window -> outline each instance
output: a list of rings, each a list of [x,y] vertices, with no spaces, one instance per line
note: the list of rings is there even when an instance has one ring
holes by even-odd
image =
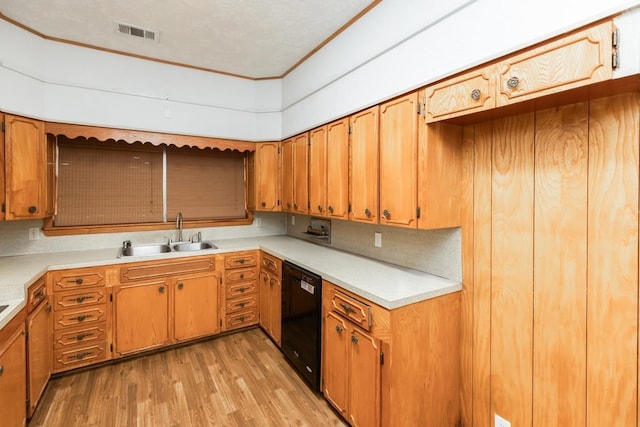
[[[76,138],[72,140],[58,135],[57,208],[53,223],[55,227],[161,223],[174,220],[179,211],[186,220],[213,220],[246,218],[245,163],[245,153],[200,148],[155,146],[149,144],[108,141],[102,142],[95,139]]]

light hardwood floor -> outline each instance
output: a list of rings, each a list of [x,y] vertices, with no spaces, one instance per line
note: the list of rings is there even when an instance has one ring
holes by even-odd
[[[252,426],[346,426],[319,394],[314,394],[290,367],[282,354],[259,328],[246,331],[66,376],[52,379],[28,427],[82,426]]]

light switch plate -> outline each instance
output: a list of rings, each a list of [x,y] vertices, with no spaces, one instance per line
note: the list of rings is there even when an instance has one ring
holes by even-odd
[[[32,227],[30,228],[29,229],[29,240],[36,240],[40,239],[40,229],[37,227]]]
[[[375,232],[374,235],[374,243],[375,247],[382,247],[382,234],[379,232]]]

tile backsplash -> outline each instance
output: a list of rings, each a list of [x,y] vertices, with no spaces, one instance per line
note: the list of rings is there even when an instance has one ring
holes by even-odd
[[[462,281],[461,238],[460,228],[453,228],[433,230],[417,230],[379,225],[364,224],[350,221],[331,220],[331,240],[330,247],[425,272],[457,281]],[[310,222],[311,216],[287,214],[287,234],[293,237],[306,238],[305,232]],[[374,232],[380,232],[382,236],[382,247],[374,247]],[[293,225],[292,217],[296,218]]]

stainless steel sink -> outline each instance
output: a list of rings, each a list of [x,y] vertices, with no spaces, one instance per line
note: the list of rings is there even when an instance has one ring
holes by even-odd
[[[123,247],[121,251],[121,256],[137,256],[154,255],[171,252],[171,247],[167,244],[157,244],[153,245],[146,245],[130,246],[125,248]]]
[[[216,246],[209,242],[189,242],[185,243],[174,244],[172,247],[173,250],[178,251],[195,251],[209,249],[217,249]]]

